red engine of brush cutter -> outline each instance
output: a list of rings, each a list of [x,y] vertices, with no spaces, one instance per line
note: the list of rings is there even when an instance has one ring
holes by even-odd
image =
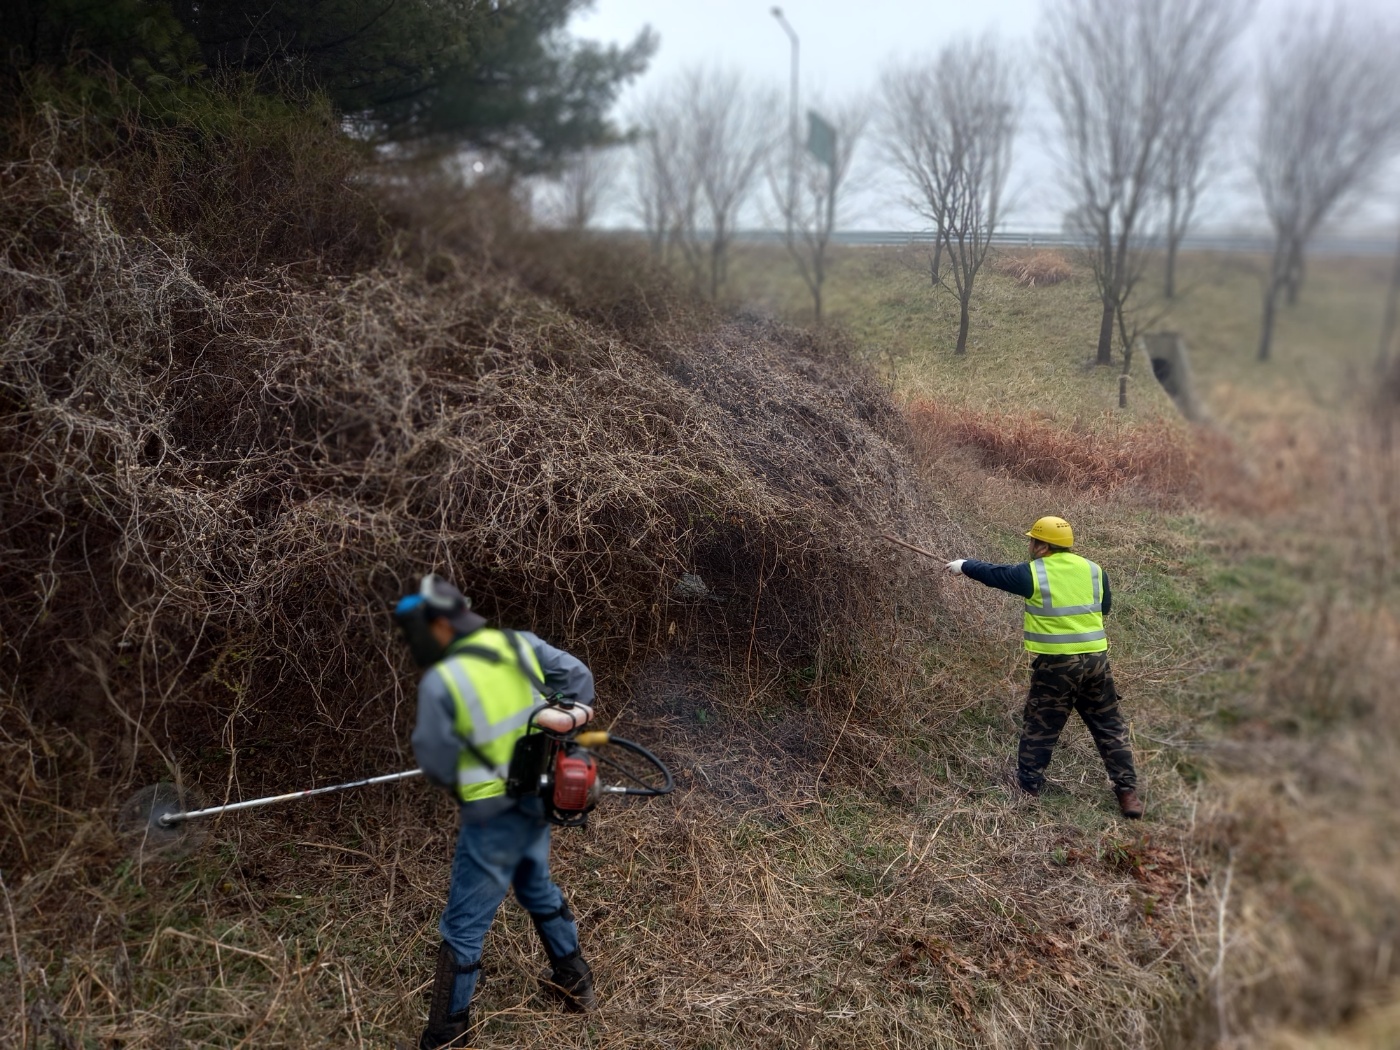
[[[564,815],[584,814],[596,804],[598,798],[597,783],[597,764],[592,755],[580,748],[567,752],[560,752],[555,759],[552,800],[553,808]]]

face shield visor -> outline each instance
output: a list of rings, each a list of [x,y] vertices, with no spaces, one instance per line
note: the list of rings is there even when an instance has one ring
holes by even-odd
[[[426,669],[438,663],[446,654],[446,650],[432,634],[429,605],[421,595],[409,595],[400,600],[394,611],[394,619],[417,665]]]

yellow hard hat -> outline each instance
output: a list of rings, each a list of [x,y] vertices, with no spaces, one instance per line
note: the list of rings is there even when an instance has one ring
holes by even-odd
[[[1042,517],[1036,521],[1026,536],[1057,547],[1068,548],[1072,547],[1074,542],[1073,532],[1069,523],[1061,517],[1051,515]]]

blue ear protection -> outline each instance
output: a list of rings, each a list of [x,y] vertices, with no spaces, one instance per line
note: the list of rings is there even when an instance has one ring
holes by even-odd
[[[445,650],[433,636],[430,626],[431,619],[438,618],[429,616],[429,607],[421,593],[403,597],[397,604],[393,616],[416,663],[423,668],[431,667],[443,658]]]

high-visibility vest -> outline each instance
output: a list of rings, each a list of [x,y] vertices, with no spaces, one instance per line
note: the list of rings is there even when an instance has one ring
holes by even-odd
[[[485,627],[453,642],[445,657],[435,666],[455,703],[454,729],[467,744],[458,758],[457,794],[463,803],[504,795],[506,774],[516,741],[526,733],[531,713],[544,702],[536,685],[544,679],[535,652],[516,635]]]
[[[1066,654],[1100,652],[1108,649],[1102,614],[1103,575],[1100,566],[1071,552],[1058,552],[1030,562],[1033,594],[1026,602],[1024,620],[1024,645],[1027,650],[1041,654]]]

